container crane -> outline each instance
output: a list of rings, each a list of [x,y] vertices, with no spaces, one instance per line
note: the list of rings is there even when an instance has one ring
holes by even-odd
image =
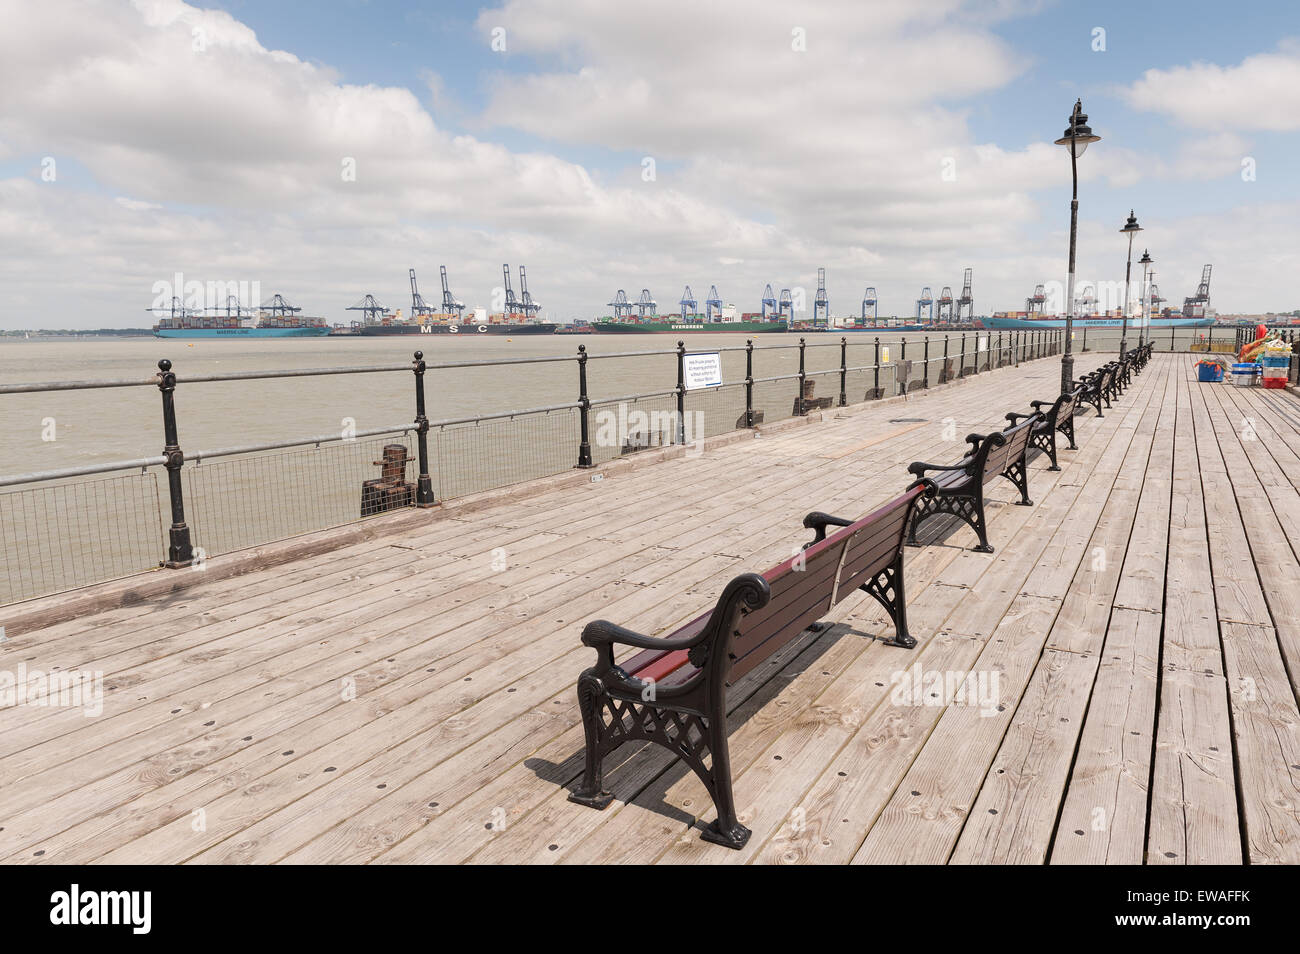
[[[612,301],[607,304],[613,308],[613,315],[616,320],[630,317],[632,312],[633,304],[628,301],[626,293],[624,289],[618,289]]]
[[[818,267],[818,286],[815,295],[813,311],[813,319],[815,324],[819,314],[829,325],[829,303],[825,283],[825,267]]]
[[[190,317],[194,312],[184,306],[182,299],[177,296],[173,296],[170,303],[170,310],[169,317],[173,319]],[[156,316],[158,309],[151,307],[146,309],[146,311]]]
[[[716,287],[716,285],[711,285],[708,296],[705,300],[705,321],[712,321],[715,308],[717,312],[718,320],[721,320],[722,314],[722,302]]]
[[[973,269],[968,267],[964,271],[962,292],[956,303],[956,318],[958,322],[974,320],[972,286],[972,279]]]
[[[512,315],[518,312],[519,307],[519,303],[511,286],[509,267],[508,264],[503,264],[503,276],[505,300],[504,303],[504,311],[506,315]]]
[[[258,306],[260,310],[269,312],[272,316],[283,317],[289,317],[298,312],[302,311],[301,307],[294,306],[277,293],[269,301]],[[369,295],[365,298],[374,301]]]
[[[365,325],[386,322],[389,313],[387,309],[375,299],[373,295],[367,294],[360,301],[344,310],[355,310],[363,312]],[[299,308],[291,308],[292,311],[299,311]],[[276,295],[274,300],[279,300],[280,296]],[[272,314],[276,313],[272,307]]]
[[[937,301],[937,316],[939,321],[943,322],[946,318],[949,323],[953,322],[954,304],[951,286],[943,286]]]
[[[657,313],[657,304],[653,297],[648,289],[643,288],[636,304],[638,315],[642,318],[650,317]]]
[[[449,315],[454,312],[457,316],[458,323],[463,320],[464,304],[453,296],[449,288],[447,272],[444,264],[440,268],[440,274],[442,289],[442,303],[443,313]]]
[[[411,316],[419,319],[426,318],[434,313],[434,309],[427,304],[418,290],[415,268],[410,268],[409,273],[412,301]]]
[[[790,289],[786,288],[781,290],[778,307],[778,317],[784,316],[787,322],[793,321],[793,307],[792,294]]]
[[[761,317],[766,320],[774,313],[778,313],[779,303],[774,294],[771,284],[766,284],[761,301]]]
[[[681,318],[684,320],[696,313],[697,306],[697,302],[689,285],[686,285],[683,296],[679,303],[681,307]]]
[[[878,320],[877,308],[878,306],[876,287],[868,286],[865,291],[862,303],[861,316],[862,320],[866,321],[868,308],[871,308],[871,317],[873,322]]]
[[[253,312],[253,308],[246,308],[242,306],[237,297],[233,295],[228,295],[225,305],[226,318],[242,318],[246,312],[251,316]]]
[[[1206,264],[1203,269],[1203,273],[1195,294],[1184,299],[1183,312],[1184,317],[1202,317],[1208,312],[1210,297],[1210,282],[1212,265]]]
[[[934,317],[934,301],[932,292],[930,286],[924,286],[916,303],[916,319],[920,321],[923,308],[929,308],[927,323],[933,323]]]
[[[520,296],[521,294],[520,306],[524,314],[526,320],[535,317],[537,312],[540,311],[541,305],[533,300],[527,286],[525,266],[521,265],[519,269],[520,275]]]
[[[1035,313],[1043,314],[1046,298],[1044,284],[1037,284],[1035,288],[1033,295],[1026,299],[1026,311],[1031,315]]]

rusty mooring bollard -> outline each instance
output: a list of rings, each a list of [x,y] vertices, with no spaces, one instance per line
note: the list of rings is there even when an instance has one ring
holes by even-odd
[[[415,485],[405,480],[408,450],[404,444],[390,444],[383,447],[382,459],[373,463],[381,468],[381,478],[363,481],[361,499],[361,517],[368,516],[410,506],[413,502]]]

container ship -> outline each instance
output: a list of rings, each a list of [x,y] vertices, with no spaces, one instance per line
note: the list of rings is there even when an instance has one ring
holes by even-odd
[[[365,336],[418,335],[423,334],[468,336],[489,335],[533,335],[554,333],[558,326],[552,323],[527,320],[524,315],[505,313],[467,315],[463,320],[458,314],[424,314],[413,320],[402,318],[400,308],[397,313],[372,323],[354,324],[355,333]]]
[[[331,330],[323,318],[300,316],[295,313],[261,312],[256,318],[238,313],[215,315],[190,314],[174,308],[172,314],[159,320],[152,330],[155,337],[162,338],[276,338],[325,336]]]
[[[363,312],[365,321],[352,323],[353,332],[365,336],[419,335],[423,334],[467,336],[502,335],[506,336],[552,334],[558,329],[556,324],[536,320],[542,305],[533,299],[528,287],[525,265],[519,266],[520,297],[515,297],[508,264],[503,264],[504,310],[490,315],[482,308],[472,308],[467,316],[462,302],[456,299],[450,290],[446,267],[440,266],[442,293],[441,311],[435,311],[419,292],[415,268],[408,269],[411,294],[411,318],[403,318],[401,308],[391,313],[369,294],[348,309]]]
[[[709,318],[698,313],[685,316],[660,316],[615,318],[607,316],[594,322],[590,326],[593,332],[603,334],[636,334],[731,333],[745,334],[760,333],[782,333],[790,330],[790,324],[784,320],[767,319],[758,313],[737,314],[736,306],[728,304],[722,308],[720,317]]]
[[[1066,327],[1066,318],[1062,316],[1031,315],[1026,312],[1001,312],[978,320],[984,328],[999,330],[1029,330],[1050,328],[1058,329]],[[1190,328],[1209,327],[1215,325],[1215,317],[1205,315],[1193,316],[1176,315],[1172,316],[1154,316],[1146,320],[1131,317],[1127,320],[1129,328],[1145,327],[1152,328]],[[1118,316],[1092,316],[1072,318],[1074,328],[1121,328],[1123,324],[1122,318]]]

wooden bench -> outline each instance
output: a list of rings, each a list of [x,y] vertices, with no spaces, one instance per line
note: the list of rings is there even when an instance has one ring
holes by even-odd
[[[1104,401],[1106,408],[1111,408],[1111,395],[1114,370],[1113,366],[1107,365],[1082,377],[1079,381],[1074,382],[1075,386],[1082,389],[1081,402],[1092,404],[1096,411],[1097,417],[1103,417],[1102,406]]]
[[[1007,414],[1013,426],[990,435],[971,434],[965,439],[971,446],[961,461],[951,466],[914,462],[907,469],[918,478],[924,478],[927,471],[933,471],[937,492],[918,501],[909,525],[908,544],[917,545],[916,528],[927,517],[948,513],[967,523],[979,536],[977,551],[990,553],[994,551],[987,538],[983,488],[994,476],[1005,476],[1020,490],[1022,499],[1016,503],[1026,506],[1032,505],[1028,492],[1026,454],[1034,429],[1043,418],[1037,411],[1028,416]],[[1021,423],[1015,423],[1015,417],[1025,417]]]
[[[733,797],[726,725],[726,688],[761,664],[859,588],[883,604],[894,623],[893,645],[910,648],[916,645],[907,628],[903,578],[903,539],[916,502],[937,492],[933,481],[919,479],[901,496],[861,519],[853,522],[819,513],[808,514],[803,524],[817,532],[814,540],[795,556],[763,574],[744,573],[727,584],[713,609],[663,638],[648,637],[602,619],[585,625],[581,642],[597,650],[597,664],[580,674],[577,690],[585,733],[585,772],[579,787],[568,796],[571,801],[603,810],[613,798],[603,787],[602,759],[625,742],[648,741],[667,747],[702,779],[717,809],[717,819],[703,830],[703,839],[737,849],[746,844],[751,832],[738,821]],[[642,651],[616,666],[614,646],[636,647]],[[844,526],[828,537],[827,526]]]
[[[1031,433],[1030,446],[1040,449],[1050,458],[1051,465],[1047,470],[1060,471],[1057,453],[1056,436],[1058,432],[1066,435],[1069,440],[1069,449],[1077,450],[1074,433],[1073,416],[1082,398],[1082,387],[1075,387],[1070,392],[1060,395],[1047,410],[1042,409],[1050,402],[1033,400],[1030,405],[1042,418]],[[1026,418],[1032,415],[1009,413],[1006,418],[1014,425],[1019,418]]]

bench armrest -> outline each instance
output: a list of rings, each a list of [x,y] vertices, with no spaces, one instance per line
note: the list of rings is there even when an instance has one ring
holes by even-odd
[[[805,549],[825,539],[827,535],[826,526],[846,527],[852,524],[851,520],[830,515],[820,512],[811,512],[803,519],[803,526],[816,532],[813,540],[804,545]]]
[[[920,478],[924,476],[925,471],[937,471],[939,472],[965,470],[970,463],[968,459],[956,464],[948,465],[941,465],[922,462],[914,462],[908,465],[908,472]]]
[[[586,624],[582,633],[581,640],[583,644],[595,648],[617,644],[644,649],[672,651],[691,648],[703,638],[703,632],[690,637],[672,638],[650,637],[605,620],[596,620]]]
[[[1032,413],[1024,414],[1025,413],[1008,412],[1005,417],[1013,427],[1017,424],[1020,419],[1032,419],[1041,415],[1036,407]],[[1035,404],[1040,403],[1035,401]]]

